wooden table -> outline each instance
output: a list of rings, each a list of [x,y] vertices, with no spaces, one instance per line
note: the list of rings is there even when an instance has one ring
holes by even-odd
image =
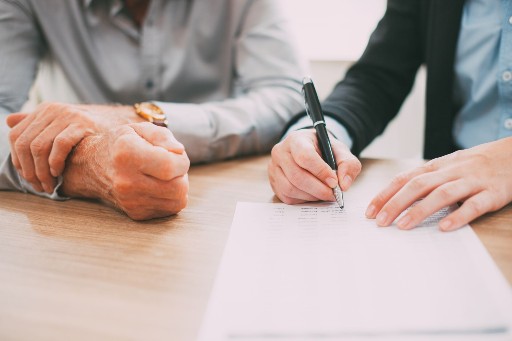
[[[194,340],[201,322],[226,240],[237,201],[276,202],[267,180],[266,167],[269,157],[257,157],[192,168],[190,175],[190,206],[177,216],[140,223],[133,222],[123,214],[95,202],[76,200],[56,202],[31,195],[9,192],[0,192],[0,340]],[[499,212],[485,216],[472,224],[475,230],[508,280],[512,284],[512,209],[510,205]],[[401,161],[363,160],[364,171],[357,183],[371,180],[379,190],[398,172],[418,165],[420,161],[408,160]]]

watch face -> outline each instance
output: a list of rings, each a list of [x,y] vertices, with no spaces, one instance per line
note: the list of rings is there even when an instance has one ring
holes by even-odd
[[[167,127],[167,121],[166,116],[160,107],[152,103],[148,102],[144,102],[142,103],[138,103],[134,105],[135,110],[137,114],[145,119],[150,122],[155,124],[159,126]]]

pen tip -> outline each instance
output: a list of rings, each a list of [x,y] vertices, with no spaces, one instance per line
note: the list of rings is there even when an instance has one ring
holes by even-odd
[[[338,185],[333,189],[333,193],[335,197],[337,203],[341,210],[342,209],[344,208],[344,200],[343,193]]]

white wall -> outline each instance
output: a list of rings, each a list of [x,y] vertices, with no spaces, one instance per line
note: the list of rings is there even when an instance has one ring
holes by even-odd
[[[291,20],[297,35],[297,39],[305,55],[310,61],[312,75],[320,97],[324,98],[338,81],[342,79],[349,66],[358,59],[366,46],[369,36],[374,29],[385,10],[386,0],[317,0],[313,2],[309,0],[282,0],[284,9]],[[379,137],[363,152],[362,156],[384,158],[408,158],[421,156],[423,146],[425,73],[422,69],[417,78],[413,91],[405,103],[398,117],[387,128],[383,135]]]
[[[352,61],[358,58],[366,45],[368,37],[385,11],[386,0],[281,0],[287,15],[291,19],[303,47],[307,47],[306,54],[311,60],[337,60]]]

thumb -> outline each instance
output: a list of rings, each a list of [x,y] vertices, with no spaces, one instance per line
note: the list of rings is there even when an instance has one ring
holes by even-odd
[[[342,190],[345,191],[349,189],[353,182],[361,172],[362,167],[361,163],[357,157],[352,154],[350,150],[345,144],[334,138],[332,138],[331,141],[338,168],[337,174],[339,183]]]
[[[174,136],[169,129],[163,127],[157,126],[148,122],[144,122],[140,123],[130,124],[130,125],[138,135],[153,145],[161,147],[165,149],[170,152],[178,154],[184,154],[185,148]]]
[[[15,113],[7,116],[6,122],[9,127],[12,128],[16,126],[18,124],[25,118],[29,115],[25,113]]]

